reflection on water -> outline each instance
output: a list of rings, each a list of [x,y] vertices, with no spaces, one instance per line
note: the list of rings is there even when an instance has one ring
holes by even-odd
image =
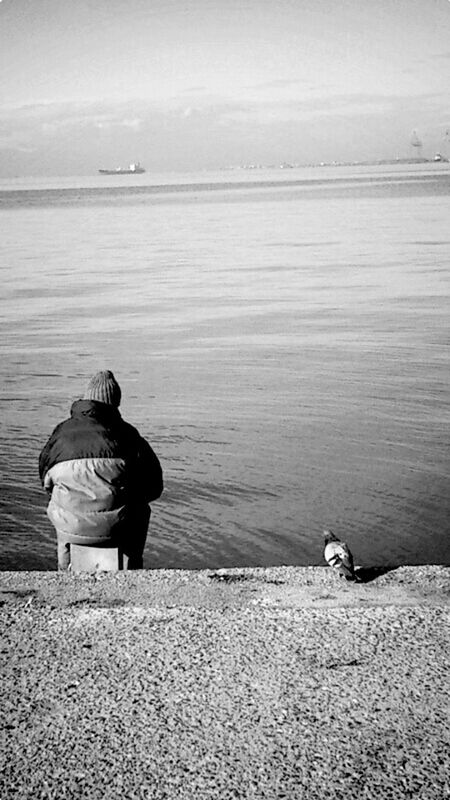
[[[135,202],[122,190],[111,203],[104,188],[94,204],[83,195],[71,203],[41,197],[35,188],[32,203],[5,200],[0,318],[2,443],[2,492],[0,498],[1,568],[55,568],[55,545],[37,475],[37,455],[54,425],[67,416],[72,400],[80,396],[91,373],[104,366],[114,370],[123,388],[123,415],[151,441],[164,466],[167,491],[155,505],[147,551],[147,567],[193,567],[321,563],[321,529],[330,526],[346,537],[362,564],[448,562],[448,439],[449,297],[448,176],[443,172],[425,179],[369,182],[326,183],[326,192],[310,185],[180,193],[169,202],[155,202],[147,192]]]

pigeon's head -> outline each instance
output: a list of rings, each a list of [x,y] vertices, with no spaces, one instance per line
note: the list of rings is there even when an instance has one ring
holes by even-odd
[[[330,542],[334,542],[339,541],[338,539],[331,530],[324,530],[323,533],[325,545],[329,544]]]

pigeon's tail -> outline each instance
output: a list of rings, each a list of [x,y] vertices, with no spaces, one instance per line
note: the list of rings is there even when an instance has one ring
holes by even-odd
[[[356,576],[353,569],[348,566],[342,563],[339,567],[339,571],[342,576],[348,581],[355,581],[356,577]]]
[[[356,583],[360,583],[362,582],[358,575],[357,574],[354,569],[350,570],[347,568],[343,568],[345,569],[341,569],[341,573],[345,578],[347,581]]]

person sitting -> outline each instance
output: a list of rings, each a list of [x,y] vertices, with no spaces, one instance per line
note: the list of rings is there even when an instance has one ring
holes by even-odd
[[[39,459],[39,473],[42,484],[51,497],[47,510],[47,515],[56,529],[58,560],[58,569],[64,570],[70,567],[70,544],[93,546],[118,546],[128,561],[128,569],[141,569],[151,512],[149,504],[161,496],[163,489],[163,474],[159,460],[149,443],[120,415],[121,389],[112,372],[106,369],[97,373],[90,380],[83,398],[72,404],[69,418],[56,427],[41,452]]]

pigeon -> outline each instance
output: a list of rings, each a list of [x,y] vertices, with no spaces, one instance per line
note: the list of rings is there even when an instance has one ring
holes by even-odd
[[[349,581],[357,581],[358,579],[355,573],[352,553],[346,544],[338,539],[331,530],[325,530],[324,533],[325,546],[323,555],[326,562],[332,567],[338,571],[340,575],[344,577]]]

